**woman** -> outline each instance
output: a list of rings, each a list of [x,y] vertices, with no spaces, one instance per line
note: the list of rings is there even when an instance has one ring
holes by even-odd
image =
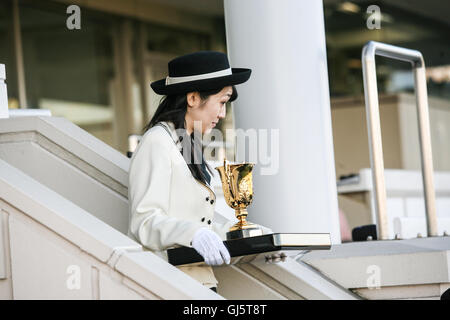
[[[214,219],[214,211],[216,196],[210,184],[212,170],[203,158],[201,142],[198,136],[211,130],[226,115],[226,102],[237,99],[237,92],[234,86],[249,80],[251,69],[230,68],[227,56],[220,52],[202,51],[176,58],[168,63],[169,74],[167,78],[152,83],[151,86],[157,94],[165,95],[151,120],[144,130],[146,131],[131,160],[129,179],[130,227],[129,234],[146,247],[167,260],[166,249],[182,245],[192,247],[205,259],[206,266],[178,267],[183,271],[209,288],[215,289],[217,282],[211,266],[230,262],[230,255],[222,241],[233,222],[229,221],[220,223]]]

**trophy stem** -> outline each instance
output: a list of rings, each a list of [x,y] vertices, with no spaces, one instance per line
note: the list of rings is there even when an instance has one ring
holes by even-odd
[[[248,212],[246,208],[239,208],[235,210],[235,214],[236,218],[237,218],[242,221],[246,221],[246,218],[248,214]]]
[[[248,214],[246,208],[240,208],[235,211],[236,216],[239,221],[229,229],[231,230],[226,234],[228,240],[230,240],[262,235],[262,230],[256,225],[247,221],[246,218]]]
[[[250,223],[246,220],[248,213],[246,208],[239,208],[235,210],[235,215],[238,220],[238,221],[234,226],[230,228],[230,231],[247,229],[251,228],[255,228],[255,225],[251,223]]]

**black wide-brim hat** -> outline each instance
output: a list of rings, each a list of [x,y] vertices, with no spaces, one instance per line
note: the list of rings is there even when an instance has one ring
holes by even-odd
[[[226,54],[220,52],[210,51],[200,51],[178,57],[170,61],[168,65],[169,76],[163,79],[151,83],[152,88],[158,95],[169,95],[186,93],[196,91],[200,92],[212,90],[221,89],[227,86],[233,86],[233,93],[230,99],[231,102],[237,98],[237,92],[234,86],[246,82],[249,78],[251,74],[251,69],[241,68],[231,68],[228,61]]]

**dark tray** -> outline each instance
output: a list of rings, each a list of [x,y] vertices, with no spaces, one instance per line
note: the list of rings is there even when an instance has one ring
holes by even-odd
[[[284,250],[327,250],[331,248],[331,240],[329,234],[319,233],[274,233],[265,235],[239,239],[229,240],[224,241],[224,245],[228,250],[232,258]],[[195,249],[188,247],[180,247],[167,250],[168,258],[169,263],[176,266],[203,262],[203,258]]]

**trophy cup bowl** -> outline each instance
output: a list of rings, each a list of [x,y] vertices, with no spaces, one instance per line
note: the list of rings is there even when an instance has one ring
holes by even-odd
[[[250,223],[246,220],[248,214],[247,207],[252,203],[253,199],[252,170],[254,163],[227,164],[227,160],[224,158],[224,165],[215,168],[219,173],[222,185],[225,200],[228,205],[235,210],[235,214],[238,221],[230,230],[226,235],[228,240],[257,236],[262,235],[262,230],[257,225]]]

